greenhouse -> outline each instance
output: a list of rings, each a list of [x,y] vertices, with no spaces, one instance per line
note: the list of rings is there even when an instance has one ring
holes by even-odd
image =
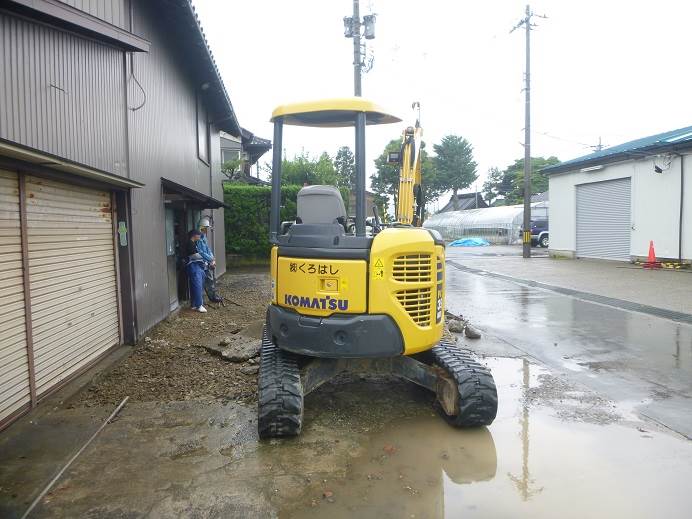
[[[483,238],[492,244],[513,244],[521,241],[520,231],[523,223],[523,205],[514,205],[456,211],[440,212],[428,218],[423,225],[425,228],[437,230],[447,242],[466,237],[478,237]],[[548,202],[539,202],[531,204],[534,217],[547,218],[547,212]]]

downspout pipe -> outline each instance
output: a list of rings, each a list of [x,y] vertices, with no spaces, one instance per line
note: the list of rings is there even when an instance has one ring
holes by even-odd
[[[683,230],[684,199],[684,161],[685,155],[679,154],[681,163],[680,164],[680,192],[679,215],[679,225],[678,229],[679,231],[678,242],[679,248],[678,261],[682,264],[683,256],[682,250]]]

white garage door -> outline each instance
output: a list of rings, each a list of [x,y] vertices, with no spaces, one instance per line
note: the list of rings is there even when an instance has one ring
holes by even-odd
[[[20,206],[20,176],[14,172],[0,170],[0,428],[31,404],[31,386],[35,384],[35,396],[39,398],[78,372],[120,341],[119,316],[114,248],[111,196],[109,192],[74,186],[55,181],[24,175],[24,190],[27,226],[23,228]],[[26,301],[22,236],[26,238],[28,250],[28,273],[30,314],[26,314]],[[27,321],[32,333],[27,337]]]
[[[41,395],[84,367],[119,341],[119,324],[111,201],[110,192],[74,186],[27,175],[26,182],[30,285],[37,395]]]
[[[578,257],[624,260],[630,260],[631,216],[631,178],[621,179],[578,185],[576,191],[576,227],[577,231],[576,250]]]
[[[21,409],[30,403],[29,361],[26,338],[25,309],[21,244],[18,177],[17,173],[0,170],[0,424]]]

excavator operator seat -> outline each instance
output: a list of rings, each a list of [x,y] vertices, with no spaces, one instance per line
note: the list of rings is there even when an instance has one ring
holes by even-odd
[[[298,221],[304,224],[330,224],[339,223],[343,224],[347,220],[347,215],[342,197],[338,189],[332,186],[324,185],[305,186],[298,192],[297,199],[297,211]]]

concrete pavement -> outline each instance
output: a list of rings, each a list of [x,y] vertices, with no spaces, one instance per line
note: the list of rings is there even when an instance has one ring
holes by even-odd
[[[692,314],[692,270],[675,271],[671,270],[646,270],[634,265],[622,262],[591,260],[570,260],[549,258],[545,249],[533,248],[534,257],[528,260],[521,257],[521,246],[493,246],[477,248],[448,247],[446,253],[448,259],[470,269],[479,270],[514,278],[519,281],[530,281],[542,284],[631,302],[684,314]]]

